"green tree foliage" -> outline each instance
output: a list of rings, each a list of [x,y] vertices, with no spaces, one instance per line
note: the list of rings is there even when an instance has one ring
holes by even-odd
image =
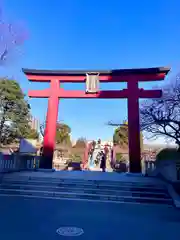
[[[59,144],[61,143],[62,144],[70,145],[71,143],[70,137],[71,129],[67,124],[61,123],[57,123],[56,139],[56,143]]]
[[[25,96],[22,91],[19,85],[16,81],[12,80],[4,79],[0,79],[0,143],[3,144],[8,144],[20,138],[26,138],[31,132],[31,130],[29,124],[30,111],[30,107],[28,103],[24,98]]]
[[[127,147],[128,145],[128,124],[125,120],[120,126],[115,129],[113,137],[113,143],[119,145],[123,147]],[[141,131],[140,135],[140,139],[141,149],[143,148],[143,135]]]
[[[123,157],[122,153],[116,153],[116,162],[121,162],[123,158]]]
[[[113,137],[113,143],[118,145],[125,146],[128,144],[128,128],[126,124],[124,124],[120,126],[115,129]]]
[[[66,124],[58,122],[56,128],[56,143],[58,144],[62,144],[71,145],[70,135],[71,131],[71,128]],[[45,123],[42,123],[40,126],[40,132],[43,137],[44,137],[45,127]]]
[[[24,136],[28,139],[38,139],[39,137],[39,133],[34,129],[29,128],[29,130],[28,130],[26,135]]]
[[[81,156],[77,154],[72,154],[70,157],[71,161],[74,162],[78,162],[78,163],[82,162]]]

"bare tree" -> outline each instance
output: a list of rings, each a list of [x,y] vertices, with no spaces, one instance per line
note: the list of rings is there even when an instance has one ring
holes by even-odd
[[[172,81],[164,87],[163,91],[163,95],[161,99],[148,100],[142,103],[140,108],[141,124],[141,129],[147,132],[148,133],[148,137],[152,138],[156,138],[160,136],[164,136],[167,140],[174,141],[178,146],[179,152],[180,150],[180,83],[179,76],[177,76],[175,80],[176,81]]]
[[[141,102],[140,107],[140,118],[141,122],[140,123],[141,131],[143,131],[143,136],[150,139],[151,138],[155,139],[161,136],[163,136],[166,140],[175,142],[178,146],[178,150],[180,151],[180,73],[178,75],[171,79],[168,84],[163,87],[163,94],[162,98],[158,99],[154,99]],[[122,124],[111,121],[107,125],[114,126],[122,126]]]
[[[15,23],[6,21],[4,16],[3,14],[2,7],[0,7],[0,66],[1,66],[7,63],[7,62],[14,52],[18,51],[20,46],[22,45],[27,38],[27,33],[23,27],[22,25]]]

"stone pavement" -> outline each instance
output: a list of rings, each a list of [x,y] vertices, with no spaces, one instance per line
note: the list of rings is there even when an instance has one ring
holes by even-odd
[[[0,197],[0,210],[1,214],[0,221],[0,239],[5,240],[12,239],[25,240],[41,240],[71,239],[98,240],[109,239],[114,240],[118,239],[129,240],[148,240],[161,239],[166,240],[177,239],[180,234],[180,211],[174,208],[175,207],[168,206],[132,204],[119,204],[107,203],[87,202],[44,199],[38,199],[11,197]],[[60,227],[75,227],[82,228],[85,233],[78,237],[64,237],[57,235],[56,230]]]

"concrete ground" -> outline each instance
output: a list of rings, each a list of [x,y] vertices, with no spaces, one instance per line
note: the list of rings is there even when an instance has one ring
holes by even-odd
[[[13,197],[6,197],[0,196],[0,239],[5,240],[13,239],[22,240],[39,240],[72,239],[76,238],[90,240],[111,240],[119,239],[128,240],[144,240],[161,239],[166,240],[177,239],[180,234],[180,211],[170,206],[164,206],[133,204],[124,204],[102,203],[79,201],[47,199],[40,199]],[[69,227],[76,227],[84,229],[84,234],[78,237],[65,237],[59,236],[56,232],[57,229],[64,226]]]

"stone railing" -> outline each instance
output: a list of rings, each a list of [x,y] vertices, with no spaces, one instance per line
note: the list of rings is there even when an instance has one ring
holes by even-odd
[[[146,161],[142,161],[142,172],[145,176],[146,175],[154,171],[156,167],[155,162],[156,161],[147,160]],[[120,172],[129,172],[129,163],[127,162],[122,162],[117,164],[116,163],[114,170]]]
[[[0,173],[11,172],[21,171],[26,170],[34,170],[39,168],[39,162],[40,158],[39,156],[23,155],[19,154],[5,155],[1,153],[0,154]],[[155,162],[151,160],[144,159],[144,161],[142,161],[142,173],[144,174],[148,174],[148,175],[155,170]],[[55,168],[57,170],[67,170],[68,168],[67,164],[57,163],[59,162],[54,161],[53,164],[53,168]],[[127,166],[127,170],[125,171],[128,171],[128,163]]]
[[[142,173],[144,174],[148,174],[154,171],[156,167],[155,161],[150,160],[146,160],[142,162]]]
[[[33,170],[38,168],[39,166],[39,157],[35,156],[27,155],[14,154],[10,155],[5,155],[1,153],[0,156],[0,173],[14,172],[18,171],[29,170]]]
[[[175,181],[179,181],[180,179],[180,170],[179,172],[180,166],[180,161],[178,160],[171,160],[165,159],[167,160],[162,160],[157,162],[156,164],[156,168],[154,172],[153,171],[154,176],[158,176],[159,175],[161,176],[168,181],[174,182]]]
[[[149,161],[143,163],[145,163],[144,172],[146,175],[154,177],[158,177],[159,176],[168,181],[173,182],[180,181],[180,160],[170,160],[164,159],[166,160],[163,160],[155,162]]]

